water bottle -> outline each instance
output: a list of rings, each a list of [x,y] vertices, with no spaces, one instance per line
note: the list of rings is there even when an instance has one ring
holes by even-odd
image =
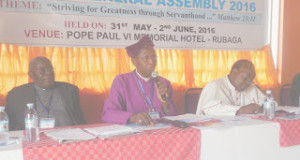
[[[27,105],[27,109],[25,111],[25,124],[26,140],[32,142],[34,142],[39,141],[40,137],[39,136],[39,121],[37,112],[34,107],[34,104],[32,103],[28,103]]]
[[[7,113],[5,112],[5,108],[4,106],[0,106],[0,146],[5,145],[8,143],[8,126],[9,122]]]
[[[275,115],[275,105],[274,96],[273,98],[271,90],[267,90],[266,93],[264,104],[264,114],[267,119],[273,119]]]

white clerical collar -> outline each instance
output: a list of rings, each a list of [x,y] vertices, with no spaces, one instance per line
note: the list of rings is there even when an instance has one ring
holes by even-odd
[[[35,84],[34,85],[35,89],[39,91],[47,91],[49,89],[42,88],[38,86]]]
[[[148,81],[149,81],[151,77],[147,78],[144,77],[139,74],[137,70],[135,70],[138,76],[143,79],[143,80],[147,82]]]
[[[227,75],[226,78],[225,78],[228,85],[231,91],[232,89],[233,91],[237,92],[235,88],[232,84],[229,79],[229,75]]]

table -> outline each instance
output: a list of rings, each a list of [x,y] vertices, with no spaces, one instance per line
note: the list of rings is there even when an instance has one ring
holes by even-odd
[[[22,147],[22,143],[19,143],[19,144],[8,146],[0,146],[0,159],[3,160],[19,160],[23,159]]]
[[[291,131],[292,128],[298,128],[300,121],[298,120],[279,120],[281,119],[267,120],[259,118],[257,119],[251,119],[244,121],[237,122],[233,125],[222,128],[213,128],[201,129],[201,151],[200,160],[214,160],[218,159],[227,160],[251,160],[255,159],[270,160],[299,160],[300,154],[300,147],[298,138],[300,133],[300,131],[295,129]]]
[[[11,131],[10,134],[10,136],[16,137],[20,137],[20,141],[17,143],[13,145],[5,146],[0,146],[0,160],[22,160],[23,158],[22,143],[21,139],[25,136],[23,136],[23,131]]]
[[[23,154],[25,160],[40,160],[44,159],[51,160],[61,159],[68,160],[80,160],[85,159],[90,160],[115,159],[119,160],[128,159],[162,159],[179,160],[186,159],[188,160],[199,159],[200,155],[200,131],[192,128],[184,129],[172,127],[163,129],[144,132],[139,134],[119,137],[111,138],[105,140],[99,139],[74,143],[60,144],[41,133],[41,139],[38,143],[23,142]],[[94,127],[90,125],[85,126],[78,126],[81,128]],[[102,125],[100,124],[95,126]]]
[[[229,123],[224,127],[209,127],[197,129],[191,128],[183,129],[174,127],[144,132],[139,134],[112,138],[107,140],[99,139],[74,143],[60,144],[41,133],[41,141],[36,143],[23,142],[23,146],[9,151],[10,152],[15,151],[16,154],[21,152],[20,148],[23,148],[23,154],[16,159],[28,159],[33,160],[37,159],[41,160],[46,159],[93,159],[145,159],[187,159],[216,160],[220,159],[225,160],[251,160],[255,159],[270,160],[298,160],[300,156],[300,120],[283,120],[281,119],[267,120],[256,117],[245,120],[237,121],[233,123]],[[106,124],[96,124],[92,125],[74,126],[75,127],[84,128],[100,126]],[[0,155],[1,159],[6,159],[2,157],[7,153],[0,149]]]
[[[219,159],[226,160],[273,160],[274,156],[273,155],[274,148],[279,148],[279,124],[267,121],[253,120],[245,121],[238,122],[233,126],[229,126],[224,128],[208,129],[202,129],[201,132],[201,160],[217,160]]]
[[[287,147],[285,146],[289,146],[300,145],[300,119],[293,120],[289,120],[277,118],[270,121],[277,122],[280,124],[280,146]]]

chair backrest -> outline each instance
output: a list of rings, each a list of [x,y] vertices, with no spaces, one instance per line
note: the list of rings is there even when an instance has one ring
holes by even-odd
[[[80,103],[82,111],[88,124],[99,123],[103,122],[102,121],[102,114],[105,96],[103,93],[101,93],[94,91],[90,89],[82,89],[84,90],[80,90]]]
[[[280,106],[291,106],[291,99],[290,95],[291,89],[291,84],[286,84],[282,85],[282,86],[280,90]]]
[[[187,113],[191,113],[195,114],[196,112],[199,99],[202,89],[203,88],[190,88],[185,92],[184,101],[184,112]]]

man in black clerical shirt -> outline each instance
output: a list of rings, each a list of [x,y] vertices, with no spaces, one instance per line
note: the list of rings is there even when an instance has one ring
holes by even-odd
[[[62,82],[56,82],[52,64],[46,57],[39,56],[41,57],[36,57],[30,61],[28,74],[31,79],[33,79],[33,83],[25,84],[14,88],[8,93],[7,98],[7,102],[6,111],[8,115],[9,119],[9,130],[23,130],[25,125],[24,122],[24,114],[26,107],[27,103],[34,103],[34,105],[39,114],[40,124],[43,124],[42,120],[49,118],[55,120],[55,127],[60,126],[67,126],[74,125],[85,124],[86,122],[82,113],[79,101],[79,91],[78,87],[68,83]]]

